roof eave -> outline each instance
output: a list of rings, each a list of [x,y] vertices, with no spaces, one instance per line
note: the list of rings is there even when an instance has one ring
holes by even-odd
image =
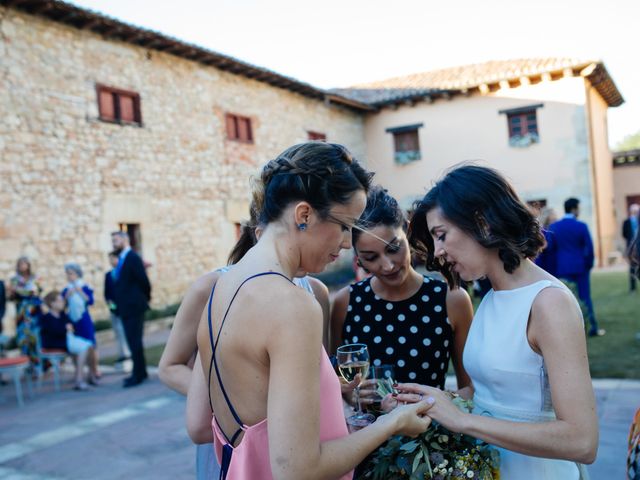
[[[277,73],[204,48],[199,46],[187,43],[155,31],[134,26],[99,13],[57,0],[0,0],[0,5],[38,16],[82,30],[90,31],[108,39],[120,41],[151,50],[169,54],[219,69],[231,73],[294,92],[310,98],[342,105],[348,108],[359,110],[370,110],[370,106],[333,94],[329,94],[324,90]]]
[[[585,78],[588,79],[592,86],[598,91],[609,107],[618,107],[624,103],[624,99],[607,70],[602,62],[597,62],[593,68],[586,67],[590,70],[586,73]]]

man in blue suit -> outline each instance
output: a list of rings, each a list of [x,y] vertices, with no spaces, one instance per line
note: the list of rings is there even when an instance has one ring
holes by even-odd
[[[116,306],[117,314],[121,317],[125,335],[131,354],[133,365],[132,375],[124,380],[123,386],[126,388],[138,385],[148,377],[143,344],[143,333],[144,313],[149,307],[148,303],[151,297],[151,286],[142,260],[138,254],[131,249],[127,232],[117,231],[112,233],[112,244],[119,257],[118,264],[115,269],[115,281],[113,294]]]
[[[605,334],[605,330],[598,328],[590,293],[590,272],[594,264],[594,250],[592,240],[586,224],[577,220],[579,213],[579,200],[575,198],[568,198],[564,204],[565,214],[562,219],[550,225],[549,230],[553,232],[556,244],[556,271],[559,278],[575,283],[577,286],[579,299],[585,304],[590,325],[588,336],[601,336]]]

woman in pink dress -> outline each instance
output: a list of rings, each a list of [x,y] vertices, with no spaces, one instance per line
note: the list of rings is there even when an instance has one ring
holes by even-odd
[[[393,434],[414,435],[425,431],[431,420],[425,415],[434,401],[425,401],[399,408],[358,432],[348,436],[343,411],[339,381],[322,346],[322,311],[312,295],[294,285],[291,280],[298,271],[319,272],[338,257],[340,250],[351,248],[351,230],[364,208],[371,175],[360,166],[343,146],[321,142],[310,142],[291,147],[262,169],[257,205],[261,205],[259,223],[265,226],[258,243],[228,272],[218,280],[202,318],[198,333],[199,358],[196,362],[188,396],[187,415],[188,428],[193,439],[198,441],[200,421],[215,412],[213,424],[214,442],[224,478],[236,479],[305,478],[351,478],[351,471],[366,455]]]

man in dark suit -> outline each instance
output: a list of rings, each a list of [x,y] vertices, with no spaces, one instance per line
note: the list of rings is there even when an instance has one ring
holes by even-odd
[[[116,231],[112,233],[112,243],[114,250],[119,253],[119,262],[115,269],[115,283],[113,293],[118,315],[121,317],[133,364],[132,375],[124,380],[124,388],[131,387],[141,383],[148,377],[143,345],[143,331],[144,313],[149,307],[151,288],[142,260],[138,254],[131,249],[127,232]]]
[[[625,254],[629,259],[631,256],[630,248],[635,237],[638,233],[640,220],[639,213],[640,215],[640,205],[634,203],[629,206],[629,217],[623,222],[622,229],[622,235],[626,242]],[[630,269],[629,274],[630,286],[630,292],[636,291],[636,278],[632,262],[630,260]]]
[[[555,240],[556,256],[556,271],[559,278],[575,283],[578,290],[578,296],[587,308],[588,319],[590,323],[589,336],[601,336],[606,333],[603,329],[599,329],[596,320],[590,293],[590,272],[594,264],[594,250],[592,240],[586,224],[578,221],[579,211],[579,200],[575,198],[570,198],[564,203],[565,214],[563,218],[550,225],[549,229],[553,234]]]

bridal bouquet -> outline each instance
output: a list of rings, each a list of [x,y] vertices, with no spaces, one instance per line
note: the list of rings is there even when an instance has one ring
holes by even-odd
[[[385,444],[370,455],[359,470],[361,473],[356,480],[467,480],[471,479],[488,480],[499,480],[499,453],[495,448],[471,436],[451,432],[434,420],[426,433],[414,439],[398,436],[393,437]],[[457,396],[453,401],[461,409],[471,411],[473,407],[471,401],[466,401]]]

